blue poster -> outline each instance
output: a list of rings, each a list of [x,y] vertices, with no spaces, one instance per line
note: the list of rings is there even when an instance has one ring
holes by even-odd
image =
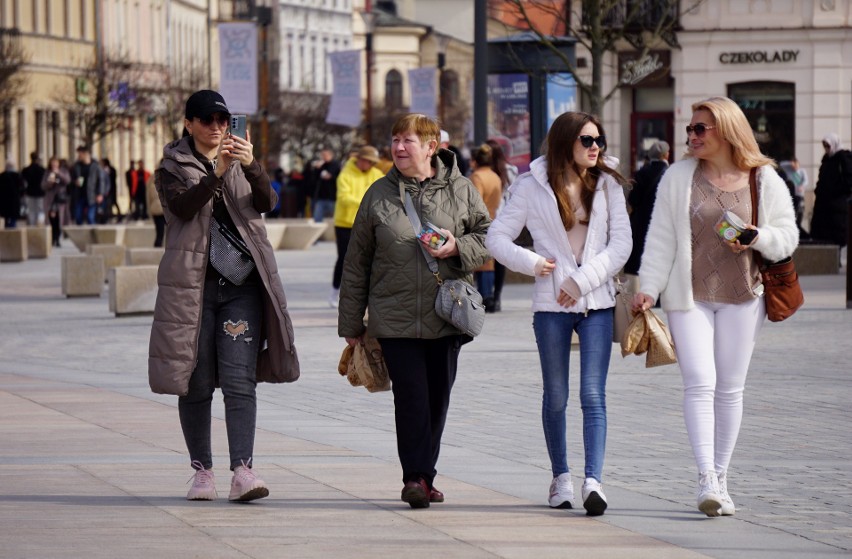
[[[576,83],[572,75],[568,73],[549,74],[546,85],[547,107],[547,129],[548,131],[557,117],[565,112],[577,110],[577,88]]]
[[[529,99],[529,77],[525,74],[490,74],[488,78],[488,138],[496,140],[501,144],[509,162],[517,166],[520,172],[528,172],[531,159],[531,141]]]

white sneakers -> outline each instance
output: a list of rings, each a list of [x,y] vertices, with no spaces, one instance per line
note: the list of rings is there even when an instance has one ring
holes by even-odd
[[[582,490],[583,505],[587,512],[587,516],[598,516],[603,515],[608,505],[606,498],[602,490],[601,483],[594,478],[589,477],[585,479]]]
[[[241,466],[237,466],[234,470],[229,497],[229,501],[251,501],[257,499],[263,498],[269,495],[269,491],[264,481],[257,477],[250,467],[250,460],[248,464],[244,462]]]
[[[573,508],[574,492],[570,473],[566,472],[553,478],[550,486],[548,503],[551,508],[568,509]]]
[[[721,502],[720,512],[722,516],[734,516],[736,509],[727,489],[727,471],[725,470],[718,474],[718,479]]]
[[[697,499],[697,503],[698,509],[709,517],[716,517],[721,515],[722,500],[718,477],[715,471],[706,471],[699,473],[699,489]]]

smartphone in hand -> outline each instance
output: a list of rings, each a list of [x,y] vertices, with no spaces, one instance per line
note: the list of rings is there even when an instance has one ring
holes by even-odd
[[[745,229],[735,238],[739,243],[744,246],[748,245],[752,243],[758,232],[754,229]]]
[[[246,115],[241,115],[237,114],[232,116],[231,114],[230,121],[229,131],[231,135],[246,139]]]

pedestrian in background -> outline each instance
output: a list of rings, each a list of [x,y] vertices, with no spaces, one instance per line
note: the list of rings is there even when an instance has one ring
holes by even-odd
[[[335,159],[334,152],[330,149],[323,149],[320,153],[320,160],[316,172],[314,186],[314,190],[312,196],[312,214],[316,222],[321,222],[327,217],[333,217],[336,195],[336,181],[341,169],[340,163]]]
[[[211,407],[214,390],[218,385],[223,392],[232,478],[229,501],[248,501],[268,496],[269,489],[253,470],[253,454],[256,424],[256,382],[291,382],[299,377],[299,368],[283,286],[261,214],[270,210],[276,202],[267,174],[253,157],[249,134],[242,138],[227,134],[230,113],[220,93],[204,89],[191,95],[185,104],[184,137],[165,146],[156,181],[167,222],[166,250],[159,267],[157,296],[149,350],[149,381],[153,392],[177,395],[180,421],[195,474],[187,500],[212,500],[216,498],[211,441]],[[246,245],[255,267],[239,286],[227,280],[209,259],[212,218]]]
[[[25,195],[27,212],[27,224],[30,226],[43,225],[45,221],[44,202],[44,192],[42,185],[45,169],[41,164],[41,158],[37,152],[31,152],[30,157],[31,161],[30,165],[24,168],[21,173],[25,181],[26,185]]]
[[[471,160],[472,173],[470,179],[482,198],[488,210],[490,219],[495,218],[502,199],[502,182],[500,176],[492,169],[493,157],[493,148],[485,143],[473,150]],[[474,275],[476,281],[477,289],[482,296],[486,312],[491,313],[495,310],[494,295],[494,260],[490,259],[477,269]]]
[[[158,248],[163,246],[165,234],[166,221],[162,204],[156,186],[156,174],[152,172],[146,185],[146,206],[152,218],[155,228],[155,236],[154,247]],[[162,166],[162,159],[159,164]]]
[[[135,218],[139,220],[148,220],[147,193],[147,185],[151,175],[149,171],[145,169],[144,160],[139,160],[135,171],[136,175],[136,187],[135,196],[136,214]]]
[[[502,199],[497,211],[497,216],[504,206],[509,194],[509,188],[514,182],[518,175],[518,167],[509,163],[502,145],[498,140],[492,138],[485,141],[492,149],[492,170],[501,178],[502,192]],[[497,260],[493,260],[494,264],[494,281],[493,302],[490,309],[486,309],[486,312],[499,312],[501,309],[501,299],[502,291],[505,280],[506,270],[505,266]]]
[[[55,156],[50,158],[47,169],[43,176],[42,188],[45,193],[45,209],[52,231],[52,246],[61,247],[60,240],[62,232],[62,220],[67,202],[67,190],[71,179],[68,170],[62,166],[60,160]]]
[[[9,158],[6,163],[4,172],[0,174],[0,214],[4,219],[4,224],[5,228],[15,228],[20,217],[21,207],[21,197],[25,189],[25,182],[21,174],[17,172],[15,162]]]
[[[648,150],[650,161],[637,171],[634,177],[633,185],[627,199],[630,210],[630,220],[633,242],[633,248],[624,268],[625,272],[634,276],[638,275],[641,259],[645,244],[645,240],[655,201],[659,182],[669,165],[668,162],[670,147],[666,141],[655,141]]]
[[[708,516],[733,515],[736,509],[728,491],[728,469],[741,426],[745,380],[757,337],[766,316],[759,271],[753,253],[758,250],[766,261],[777,261],[791,255],[799,241],[792,201],[786,185],[774,169],[774,162],[760,152],[749,123],[739,106],[727,97],[713,97],[692,105],[693,116],[686,130],[689,142],[687,158],[672,165],[661,179],[639,272],[640,290],[634,297],[634,310],[644,310],[653,306],[658,297],[667,316],[683,381],[683,404],[685,424],[698,469],[698,509]],[[758,234],[747,244],[723,240],[717,232],[717,226],[726,210],[735,214]],[[749,175],[754,172],[758,190],[758,223],[753,225]]]
[[[89,147],[84,145],[77,148],[77,159],[71,169],[71,174],[73,189],[73,194],[71,198],[73,209],[74,219],[77,225],[83,224],[84,220],[88,224],[96,224],[99,205],[103,203],[108,186],[98,162],[93,161]]]
[[[337,258],[333,272],[332,289],[329,296],[329,305],[335,309],[338,305],[340,287],[344,260],[347,252],[353,224],[362,199],[368,188],[385,174],[376,166],[379,160],[379,154],[375,147],[367,145],[360,148],[346,163],[337,178],[337,191],[334,215],[335,238],[337,250]]]
[[[843,148],[838,135],[833,133],[825,136],[822,143],[825,153],[822,159],[815,191],[815,200],[810,229],[811,237],[815,240],[844,247],[848,239],[848,204],[852,189],[852,152]]]
[[[337,333],[351,346],[361,343],[365,333],[379,341],[392,383],[398,453],[403,471],[401,499],[413,508],[427,508],[431,503],[444,502],[444,495],[434,485],[437,463],[461,346],[472,339],[437,315],[434,308],[438,285],[425,260],[424,248],[436,259],[441,278],[472,278],[472,272],[489,258],[483,242],[490,220],[484,203],[469,180],[460,174],[453,154],[437,147],[440,130],[435,121],[423,115],[409,114],[398,120],[392,128],[392,152],[394,166],[388,174],[374,183],[365,194],[355,218],[343,271]],[[404,192],[409,195],[422,223],[431,222],[446,236],[446,243],[436,250],[421,243],[405,211]],[[369,324],[364,326],[365,311],[369,311]]]
[[[136,199],[137,181],[138,177],[136,172],[135,161],[130,160],[129,168],[125,173],[125,179],[127,186],[129,197],[129,202],[128,219],[137,219]]]
[[[585,454],[584,481],[582,488],[583,506],[589,516],[601,516],[609,505],[601,486],[607,433],[606,386],[613,337],[614,275],[619,272],[631,253],[631,234],[622,185],[627,182],[604,161],[603,153],[607,144],[604,130],[596,116],[581,112],[565,112],[555,120],[545,140],[546,153],[531,163],[530,173],[521,176],[513,186],[508,201],[489,231],[486,243],[488,250],[509,269],[535,277],[532,305],[534,331],[540,359],[543,383],[542,420],[552,473],[548,502],[552,508],[574,508],[574,491],[567,455],[566,410],[569,393],[569,370],[572,334],[578,333],[580,348],[580,401],[583,414],[583,437]],[[517,246],[514,241],[526,226],[533,238],[533,250]]]
[[[109,191],[105,197],[104,206],[104,223],[107,223],[114,214],[117,218],[118,224],[124,219],[118,202],[117,183],[117,172],[114,166],[112,166],[109,158],[102,158],[101,163],[102,167],[107,176]]]

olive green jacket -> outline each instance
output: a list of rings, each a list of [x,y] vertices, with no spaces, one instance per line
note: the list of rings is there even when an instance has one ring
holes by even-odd
[[[435,277],[431,274],[401,200],[399,187],[400,181],[411,196],[421,220],[451,231],[456,240],[459,255],[438,260],[440,277],[445,278],[462,278],[472,282],[472,272],[491,257],[483,245],[490,221],[487,208],[472,183],[460,174],[451,151],[440,149],[431,162],[436,171],[435,176],[420,183],[415,179],[404,177],[395,167],[385,176],[375,182],[366,192],[355,219],[344,263],[339,306],[338,333],[341,337],[357,337],[364,333],[364,311],[369,310],[369,336],[376,338],[419,338],[432,339],[462,333],[437,315],[434,309],[438,286]]]

